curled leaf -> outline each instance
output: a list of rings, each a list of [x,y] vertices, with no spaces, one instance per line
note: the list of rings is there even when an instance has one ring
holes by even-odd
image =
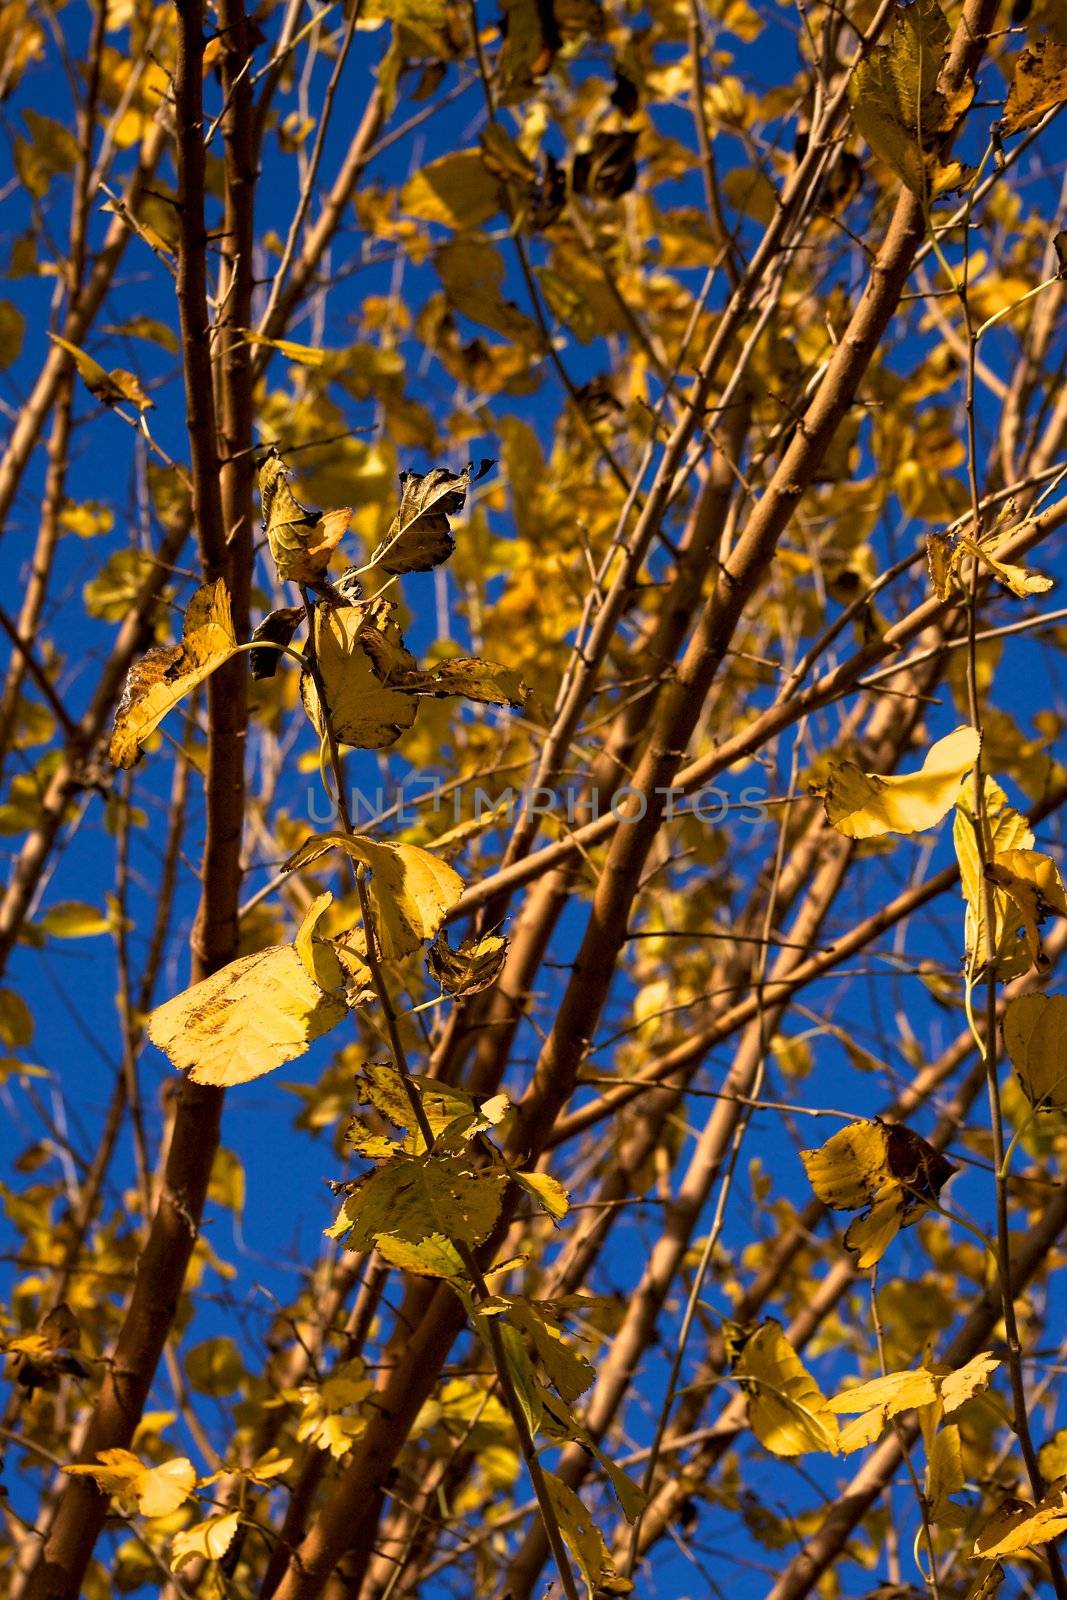
[[[375,927],[383,960],[403,958],[436,934],[448,911],[456,904],[463,890],[463,881],[451,867],[417,846],[377,842],[362,835],[330,834],[309,838],[284,865],[287,873],[308,866],[332,849],[340,850],[367,867],[372,874],[369,886],[375,914]]]
[[[304,618],[306,610],[301,606],[275,609],[266,615],[252,633],[253,649],[248,653],[252,681],[260,681],[275,677],[282,650],[272,646],[288,647],[297,628]]]
[[[276,449],[271,448],[259,464],[258,475],[263,523],[271,553],[281,579],[306,584],[316,583],[326,571],[331,555],[346,531],[351,517],[351,508],[347,507],[317,515],[309,511],[298,502],[291,489],[285,464]]]
[[[109,406],[127,403],[134,405],[139,411],[154,409],[154,403],[144,392],[136,376],[122,369],[107,370],[102,365],[73,343],[53,333],[49,333],[49,339],[72,356],[79,374],[94,397]]]
[[[224,1556],[232,1543],[240,1522],[240,1513],[235,1511],[211,1516],[174,1535],[171,1544],[171,1570],[178,1573],[188,1561],[198,1558],[208,1561],[218,1561]]]
[[[427,955],[426,964],[430,977],[438,983],[443,991],[455,998],[468,997],[483,991],[496,981],[506,958],[508,943],[504,937],[496,935],[465,939],[454,951],[442,929],[437,935]]]
[[[408,472],[401,474],[402,495],[401,504],[383,541],[372,554],[371,564],[395,575],[431,570],[448,559],[455,547],[448,518],[462,510],[470,484],[484,476],[495,463],[486,458],[474,474],[472,462],[457,476],[442,468],[434,468],[426,474]]]
[[[228,592],[221,578],[215,584],[202,586],[193,594],[185,614],[181,645],[154,647],[130,668],[117,712],[109,750],[110,759],[117,767],[130,768],[138,760],[141,746],[172,708],[191,690],[232,657],[237,648]]]
[[[876,1264],[900,1228],[913,1222],[938,1195],[957,1168],[918,1134],[901,1125],[873,1121],[849,1123],[818,1149],[800,1152],[807,1176],[817,1197],[832,1209],[847,1210],[866,1208],[845,1234],[845,1246],[856,1252],[861,1269]]]
[[[824,801],[828,821],[840,832],[853,839],[865,839],[889,833],[912,834],[939,824],[956,800],[962,779],[973,767],[980,751],[980,736],[966,724],[932,745],[919,772],[900,775],[882,775],[864,772],[852,762],[831,763]]]

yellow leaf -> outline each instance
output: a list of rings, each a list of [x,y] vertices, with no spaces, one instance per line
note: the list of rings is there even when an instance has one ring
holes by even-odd
[[[1067,1110],[1067,996],[1037,993],[1009,999],[1005,1009],[1003,1028],[1005,1046],[1029,1104],[1038,1109]]]
[[[38,925],[54,938],[74,938],[98,936],[110,932],[114,923],[107,914],[88,904],[80,902],[64,902],[51,907],[39,920]]]
[[[793,1456],[814,1451],[836,1451],[838,1447],[838,1424],[823,1395],[793,1349],[777,1322],[770,1318],[746,1339],[732,1370],[748,1400],[749,1423],[763,1446],[779,1456]]]
[[[432,1234],[417,1244],[391,1236],[379,1234],[375,1242],[378,1252],[387,1262],[403,1271],[422,1276],[447,1278],[461,1276],[466,1272],[462,1260],[454,1245],[442,1234]]]
[[[986,933],[983,863],[977,844],[972,795],[964,788],[957,801],[953,832],[962,890],[966,904],[965,923],[965,944],[969,967],[977,977],[983,972],[990,957],[990,948]],[[1017,849],[1027,850],[1034,844],[1034,836],[1025,818],[1010,806],[1002,789],[987,775],[984,779],[984,808],[987,840],[986,857]],[[1009,918],[1011,903],[1004,890],[996,889],[993,895],[994,936],[992,943],[998,977],[1005,978],[1026,970],[1029,964],[1025,948],[1015,936],[1015,926]]]
[[[139,757],[141,746],[172,708],[191,690],[232,657],[237,648],[228,593],[222,579],[198,589],[191,598],[185,616],[181,645],[155,647],[130,668],[116,717],[109,749],[110,760],[118,767],[131,768]]]
[[[973,728],[963,725],[931,747],[919,772],[901,775],[866,774],[852,762],[831,763],[825,796],[826,819],[840,832],[853,839],[865,839],[889,833],[912,834],[937,825],[955,803],[962,778],[972,770],[980,752],[980,738]]]
[[[285,339],[271,339],[250,330],[242,330],[245,341],[250,344],[274,349],[294,363],[314,369],[322,368],[330,357],[341,353],[301,344]]]
[[[324,992],[309,976],[293,945],[282,945],[242,957],[155,1009],[148,1022],[149,1038],[166,1053],[176,1068],[189,1070],[192,1080],[199,1083],[228,1086],[254,1079],[305,1053],[310,1042],[327,1032],[345,1017],[348,1007],[341,996]]]
[[[496,935],[466,939],[453,951],[443,928],[438,933],[428,953],[426,963],[430,977],[439,984],[441,990],[456,998],[469,996],[482,992],[495,982],[503,966],[508,946],[506,938]]]
[[[1051,911],[1067,916],[1067,890],[1053,860],[1042,852],[1026,849],[1013,849],[997,853],[987,867],[987,876],[994,885],[1005,892],[1016,909],[1018,919],[1022,923],[1031,960],[1041,970],[1047,970],[1049,963],[1042,949],[1039,927]]]
[[[32,1014],[25,1002],[14,990],[0,987],[0,1042],[9,1049],[19,1049],[31,1044],[34,1032],[34,1023]]]
[[[463,881],[451,867],[419,847],[402,844],[379,843],[360,835],[330,834],[309,838],[285,864],[287,873],[309,865],[331,849],[340,849],[371,870],[370,893],[375,915],[375,926],[382,958],[391,961],[407,955],[436,934],[449,910],[457,903],[463,890]]]
[[[874,1122],[850,1124],[836,1133],[818,1150],[800,1152],[807,1175],[818,1198],[833,1209],[850,1210],[866,1205],[869,1209],[850,1224],[845,1236],[846,1247],[856,1252],[861,1269],[877,1263],[899,1229],[917,1218],[955,1172],[955,1166],[917,1134],[902,1125]]]
[[[97,1464],[63,1467],[66,1474],[92,1477],[102,1490],[112,1495],[126,1511],[136,1510],[148,1517],[167,1517],[188,1498],[197,1482],[196,1470],[187,1458],[174,1458],[158,1466],[148,1467],[132,1452],[117,1448],[98,1452]]]
[[[435,251],[434,261],[450,306],[474,322],[532,349],[540,348],[542,340],[538,325],[502,294],[505,272],[504,262],[497,248],[474,239],[460,237]]]
[[[345,975],[337,956],[335,947],[331,942],[316,937],[315,930],[319,921],[333,901],[332,893],[325,892],[314,899],[308,908],[295,937],[294,946],[309,978],[322,990],[335,990],[345,986]]]
[[[529,687],[518,673],[497,663],[474,657],[451,658],[425,670],[409,672],[391,681],[409,693],[436,698],[460,696],[479,703],[509,706],[521,710],[529,695]]]
[[[72,356],[79,374],[94,397],[109,406],[126,402],[133,403],[139,410],[154,409],[154,404],[144,393],[137,378],[120,368],[109,372],[98,362],[77,346],[60,336],[50,333],[49,338]]]
[[[471,1246],[479,1244],[488,1236],[499,1214],[507,1181],[503,1174],[490,1171],[471,1171],[464,1157],[426,1155],[399,1158],[375,1172],[348,1197],[334,1230],[340,1230],[342,1221],[349,1225],[343,1243],[351,1250],[369,1250],[382,1234],[417,1246],[434,1235]]]
[[[1067,1530],[1067,1493],[1062,1489],[1054,1489],[1035,1505],[1013,1499],[1006,1500],[980,1533],[975,1543],[974,1554],[989,1559],[1019,1552],[1047,1542]]]
[[[809,1182],[818,1198],[833,1209],[857,1209],[867,1204],[887,1178],[885,1131],[882,1125],[872,1122],[856,1122],[842,1128],[817,1150],[802,1151],[801,1156]]]
[[[513,1173],[516,1182],[534,1196],[544,1211],[554,1219],[559,1220],[568,1212],[570,1203],[568,1192],[559,1181],[548,1173],[533,1170]]]
[[[939,1377],[938,1383],[943,1412],[946,1416],[952,1414],[975,1394],[987,1387],[992,1374],[1002,1363],[988,1352],[982,1352],[974,1357],[961,1368]]]
[[[951,1502],[950,1496],[962,1490],[965,1482],[959,1425],[951,1424],[937,1431],[928,1452],[925,1485],[925,1495],[929,1505],[931,1521],[943,1526],[961,1526],[964,1519],[963,1508]]]
[[[879,1419],[879,1433],[893,1415],[936,1401],[938,1391],[934,1373],[923,1368],[890,1373],[845,1391],[827,1402],[828,1408],[836,1414],[858,1414],[875,1413]]]
[[[346,532],[352,514],[350,506],[318,515],[309,511],[297,501],[289,484],[287,469],[277,450],[272,447],[259,464],[258,477],[263,521],[271,553],[281,579],[304,584],[316,582],[325,573],[332,553]]]
[[[404,649],[402,637],[392,614],[395,608],[391,602],[380,601],[341,607],[317,605],[314,614],[316,655],[335,737],[340,744],[369,749],[383,748],[394,743],[415,722],[419,703],[413,694],[389,686],[386,679],[390,672],[404,673],[415,670],[416,660]],[[301,693],[307,715],[321,737],[325,726],[314,681],[308,672],[301,679]]]
[[[613,1573],[604,1540],[578,1495],[558,1475],[546,1470],[544,1476],[547,1491],[563,1537],[580,1570],[587,1589],[588,1600],[595,1600],[596,1591],[604,1579]]]
[[[958,540],[957,549],[959,555],[969,554],[986,567],[999,582],[1020,598],[1048,592],[1053,586],[1053,580],[1016,564],[999,560],[987,543],[976,543],[962,535]],[[998,534],[995,543],[1003,542],[1003,535]]]
[[[1038,1453],[1038,1464],[1043,1477],[1049,1482],[1067,1476],[1067,1427],[1057,1429],[1055,1434],[1042,1445]]]
[[[1018,57],[1003,117],[997,125],[997,131],[1001,136],[1014,134],[1034,125],[1051,109],[1067,101],[1067,43],[1052,34],[1046,34],[1035,39]]]
[[[501,208],[500,186],[488,169],[478,148],[453,152],[430,163],[408,180],[400,192],[398,203],[400,211],[424,221],[439,223],[457,231],[476,227],[490,218]]]
[[[222,1558],[232,1543],[240,1522],[240,1512],[235,1512],[213,1515],[189,1528],[174,1535],[172,1540],[170,1565],[173,1572],[179,1572],[185,1563],[198,1557],[208,1561],[216,1561]]]
[[[566,1403],[571,1403],[592,1386],[596,1373],[589,1361],[566,1342],[561,1331],[547,1319],[538,1304],[517,1296],[510,1301],[509,1318],[526,1336],[550,1381]]]
[[[455,547],[448,518],[463,509],[471,482],[480,480],[495,462],[484,458],[472,480],[473,462],[457,475],[437,466],[425,474],[406,472],[401,475],[401,504],[382,542],[371,555],[371,564],[395,574],[429,571],[448,559]]]
[[[878,45],[858,64],[848,87],[854,122],[874,152],[883,159],[914,193],[928,197],[960,180],[962,169],[940,170],[937,161],[938,138],[966,108],[967,97],[949,104],[937,86],[949,39],[949,27],[937,0],[916,0],[915,4],[895,11],[887,42]]]

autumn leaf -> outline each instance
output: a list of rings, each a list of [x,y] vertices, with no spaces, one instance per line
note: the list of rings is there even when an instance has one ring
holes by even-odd
[[[171,1543],[171,1570],[176,1573],[189,1561],[198,1558],[208,1561],[218,1561],[224,1556],[232,1543],[240,1522],[240,1513],[235,1511],[213,1515],[175,1534]]]
[[[957,162],[942,169],[936,159],[942,136],[966,108],[973,93],[973,84],[951,104],[937,86],[949,39],[949,27],[937,0],[916,0],[915,4],[894,11],[887,42],[876,45],[856,67],[848,86],[854,122],[874,152],[891,167],[912,192],[924,198],[960,184],[964,172]]]
[[[328,851],[338,849],[368,868],[371,874],[369,888],[375,915],[375,928],[383,960],[392,961],[409,954],[425,941],[433,938],[463,891],[463,881],[451,867],[417,846],[374,841],[362,835],[328,834],[309,838],[284,865],[287,873],[310,865]]]
[[[841,1429],[839,1444],[842,1452],[847,1453],[870,1444],[879,1437],[893,1417],[905,1411],[941,1402],[942,1414],[950,1415],[987,1384],[992,1373],[1001,1363],[984,1352],[956,1372],[942,1372],[925,1367],[893,1372],[846,1390],[828,1401],[829,1409],[836,1414],[854,1415],[857,1419]]]
[[[352,515],[350,506],[318,515],[309,511],[297,501],[290,486],[287,469],[277,450],[272,447],[259,464],[258,475],[263,523],[272,555],[280,578],[301,584],[314,584],[324,575],[332,554],[347,530]]]
[[[427,972],[444,992],[455,998],[468,997],[482,992],[494,983],[503,967],[508,948],[507,939],[498,935],[466,938],[453,950],[444,931],[440,929],[429,950],[426,959]]]
[[[70,1475],[92,1477],[102,1491],[113,1496],[126,1512],[136,1511],[147,1517],[162,1517],[170,1515],[190,1496],[197,1483],[197,1476],[191,1461],[184,1457],[174,1458],[157,1466],[146,1466],[137,1455],[125,1449],[115,1448],[99,1452],[95,1464],[65,1466],[62,1470]]]
[[[1017,920],[1013,920],[1011,899],[1003,888],[995,888],[992,896],[993,924],[992,951],[986,928],[986,885],[983,856],[978,847],[972,795],[964,787],[957,798],[953,834],[965,907],[965,944],[968,967],[976,977],[983,973],[992,955],[1000,979],[1020,974],[1031,965],[1026,945],[1016,937]],[[1035,838],[1025,818],[1009,805],[1003,790],[987,774],[984,778],[984,811],[986,838],[985,858],[1018,850],[1029,851]]]
[[[974,1554],[989,1559],[1015,1554],[1048,1542],[1067,1530],[1067,1494],[1062,1487],[1053,1489],[1036,1505],[1012,1498],[1005,1500],[991,1520],[986,1524],[975,1541]]]
[[[1003,116],[997,125],[997,132],[1001,137],[1015,134],[1035,125],[1046,113],[1067,100],[1067,42],[1050,33],[1036,38],[1016,59],[1015,69]]]
[[[399,574],[428,571],[446,561],[454,551],[455,543],[448,518],[463,509],[470,484],[482,478],[495,463],[490,459],[484,459],[475,474],[471,463],[457,476],[442,468],[434,468],[426,474],[408,472],[401,474],[401,504],[383,540],[370,557],[370,564],[390,573]]]
[[[373,1172],[347,1199],[331,1232],[351,1250],[371,1249],[381,1234],[416,1246],[435,1234],[459,1244],[478,1245],[490,1234],[500,1212],[506,1181],[503,1173],[471,1170],[462,1157],[425,1155],[397,1159]]]
[[[134,405],[141,412],[154,408],[154,402],[146,396],[136,376],[122,369],[106,370],[102,365],[73,343],[53,333],[47,336],[73,358],[79,374],[94,397],[109,406],[127,403]]]
[[[544,1470],[544,1478],[549,1498],[565,1542],[576,1562],[586,1586],[588,1600],[594,1600],[603,1581],[612,1571],[607,1549],[602,1536],[580,1498],[564,1481],[551,1471]]]
[[[523,1172],[513,1171],[512,1176],[519,1185],[534,1197],[540,1208],[555,1220],[561,1220],[568,1212],[570,1203],[568,1192],[557,1178],[546,1172],[530,1170]]]
[[[770,1318],[745,1339],[733,1364],[733,1373],[747,1399],[749,1423],[760,1442],[775,1455],[794,1456],[814,1451],[837,1451],[838,1424],[824,1397],[775,1320]]]
[[[480,703],[500,705],[521,709],[528,698],[529,689],[519,673],[496,663],[473,657],[455,657],[442,662],[428,669],[411,671],[389,677],[390,684],[413,694],[437,698],[458,696]]]
[[[986,875],[991,883],[1004,892],[1015,908],[1018,920],[1022,925],[1031,960],[1038,970],[1047,970],[1049,962],[1041,946],[1040,926],[1052,912],[1067,917],[1067,890],[1054,862],[1042,852],[1023,848],[1016,848],[996,853],[986,868]]]
[[[955,803],[963,777],[973,768],[980,750],[980,737],[972,727],[961,726],[931,747],[919,772],[901,775],[882,775],[864,772],[852,762],[831,763],[824,799],[827,820],[840,832],[853,839],[873,838],[887,833],[910,834],[931,828],[941,821]]]
[[[456,231],[471,229],[488,220],[502,207],[500,186],[487,168],[479,149],[466,149],[452,152],[433,161],[412,176],[400,191],[398,202],[400,210],[421,220],[442,224]]]
[[[526,1337],[550,1381],[566,1403],[571,1404],[590,1388],[596,1377],[595,1369],[586,1358],[568,1344],[561,1330],[538,1303],[521,1297],[508,1297],[508,1317]]]
[[[1005,1007],[1003,1029],[1005,1047],[1030,1105],[1036,1109],[1067,1110],[1067,996],[1034,993],[1009,999]]]
[[[875,1265],[899,1230],[918,1218],[956,1170],[952,1163],[918,1135],[901,1125],[875,1121],[850,1123],[833,1135],[820,1149],[800,1152],[807,1176],[817,1197],[833,1210],[865,1209],[846,1230],[845,1245],[857,1254],[857,1264],[861,1269]]]
[[[324,909],[319,901],[314,904],[297,937],[298,944],[275,946],[237,959],[154,1010],[148,1022],[148,1035],[179,1070],[188,1070],[192,1081],[224,1087],[252,1080],[305,1053],[310,1043],[334,1027],[348,1012],[344,996],[324,990],[308,969],[311,964],[319,976],[340,980],[344,977],[330,952],[313,948],[308,930]]]
[[[238,648],[231,615],[229,594],[221,578],[214,584],[200,587],[191,598],[185,614],[181,645],[155,647],[131,667],[116,715],[109,751],[110,758],[117,767],[131,768],[139,758],[141,747],[165,716],[183,697],[232,657]]]
[[[418,700],[407,692],[389,687],[382,677],[381,661],[394,662],[398,671],[414,670],[416,661],[405,651],[391,602],[380,601],[337,608],[319,604],[314,609],[315,653],[334,734],[340,744],[367,749],[384,748],[394,743],[416,720]],[[310,672],[301,678],[301,694],[308,717],[321,737],[325,727],[316,685]],[[377,648],[373,656],[367,644],[373,638]]]

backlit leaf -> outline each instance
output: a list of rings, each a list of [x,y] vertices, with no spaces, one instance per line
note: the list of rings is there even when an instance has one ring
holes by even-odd
[[[491,218],[501,207],[500,186],[488,169],[478,148],[452,152],[432,162],[411,177],[401,190],[398,202],[401,211],[420,220],[442,224],[456,231],[473,228]]]
[[[853,839],[865,839],[889,833],[910,834],[928,829],[941,821],[955,803],[963,777],[972,770],[980,751],[980,738],[973,728],[963,725],[931,747],[920,771],[902,775],[867,774],[852,762],[831,763],[825,796],[826,819],[840,832]]]
[[[929,196],[959,180],[962,173],[956,165],[946,173],[937,167],[936,155],[940,136],[966,107],[967,99],[951,106],[937,86],[949,39],[949,27],[937,0],[916,0],[915,4],[894,11],[887,41],[876,45],[857,66],[849,84],[849,97],[856,126],[873,149],[915,194]]]
[[[240,1522],[240,1513],[235,1511],[213,1515],[174,1535],[171,1544],[170,1570],[178,1573],[188,1561],[198,1558],[209,1561],[221,1560],[232,1543]]]
[[[347,1013],[345,999],[335,993],[326,993],[310,978],[294,945],[281,945],[239,958],[156,1009],[148,1021],[149,1036],[179,1070],[188,1070],[193,1081],[226,1087],[254,1079],[305,1053],[309,1044],[339,1023]]]
[[[309,838],[287,862],[284,870],[291,872],[314,862],[330,849],[340,849],[371,870],[370,892],[375,914],[375,925],[383,960],[392,960],[406,956],[435,935],[449,910],[457,903],[463,890],[463,881],[451,867],[419,847],[401,844],[379,843],[361,835],[330,834]]]
[[[549,1498],[565,1541],[578,1566],[587,1589],[588,1600],[594,1600],[598,1586],[611,1572],[609,1557],[602,1535],[577,1494],[558,1475],[546,1470],[544,1476]]]
[[[127,768],[135,764],[142,745],[171,709],[192,689],[233,656],[237,647],[231,614],[229,594],[222,579],[197,589],[186,610],[181,645],[155,647],[130,668],[116,718],[109,749],[110,760],[117,766]]]
[[[976,977],[983,972],[991,956],[985,923],[985,884],[982,855],[979,851],[974,819],[973,798],[966,786],[957,799],[953,835],[965,904],[965,942],[969,967]],[[986,835],[986,859],[1007,851],[1029,850],[1034,842],[1034,836],[1025,818],[1009,805],[1002,789],[990,777],[984,776],[984,808]],[[993,946],[998,977],[1008,977],[1025,970],[1030,965],[1026,947],[1015,936],[1016,923],[1011,916],[1011,902],[1004,889],[995,889],[992,897],[994,929]]]
[[[775,1320],[769,1319],[745,1340],[732,1371],[747,1399],[750,1425],[760,1442],[776,1455],[793,1456],[814,1451],[837,1451],[838,1423],[827,1402]]]
[[[138,410],[154,409],[154,403],[144,393],[136,376],[122,369],[115,369],[110,372],[92,357],[71,342],[55,334],[49,333],[49,338],[72,356],[79,374],[94,397],[109,406],[125,403],[133,404]]]
[[[1006,1500],[980,1533],[974,1545],[974,1553],[988,1559],[1016,1553],[1047,1542],[1067,1530],[1067,1494],[1062,1488],[1052,1490],[1036,1505],[1013,1499]]]
[[[471,1171],[466,1161],[458,1157],[439,1158],[427,1155],[397,1159],[375,1172],[349,1196],[333,1229],[338,1234],[346,1223],[345,1247],[354,1250],[369,1250],[382,1234],[416,1246],[434,1235],[473,1246],[482,1242],[492,1229],[500,1212],[506,1180],[502,1174],[486,1171]]]
[[[340,744],[373,750],[391,745],[415,722],[418,700],[410,693],[389,687],[384,680],[382,662],[397,662],[400,673],[415,669],[416,662],[404,648],[391,603],[381,601],[342,607],[315,606],[315,649],[334,734]],[[301,680],[302,699],[309,718],[321,736],[324,726],[317,688],[309,672]],[[372,656],[368,644],[371,640],[377,648]]]
[[[138,1456],[127,1450],[118,1448],[99,1451],[96,1464],[63,1467],[67,1474],[92,1477],[103,1491],[112,1495],[124,1509],[150,1517],[167,1517],[189,1497],[197,1482],[196,1470],[187,1458],[174,1458],[157,1466],[147,1467]]]
[[[332,554],[347,530],[351,515],[351,507],[345,507],[318,515],[309,511],[298,502],[290,486],[287,469],[277,450],[272,448],[259,464],[258,476],[263,524],[280,579],[303,584],[315,583],[325,572]]]
[[[1004,1012],[1003,1032],[1005,1046],[1029,1104],[1038,1109],[1067,1109],[1067,996],[1036,993],[1009,999]]]
[[[1053,860],[1042,852],[1018,848],[997,853],[987,867],[987,876],[996,887],[1003,890],[1010,900],[1024,929],[1027,946],[1032,962],[1041,970],[1047,969],[1049,962],[1041,947],[1040,926],[1051,912],[1063,916],[1067,915],[1067,890]]]

